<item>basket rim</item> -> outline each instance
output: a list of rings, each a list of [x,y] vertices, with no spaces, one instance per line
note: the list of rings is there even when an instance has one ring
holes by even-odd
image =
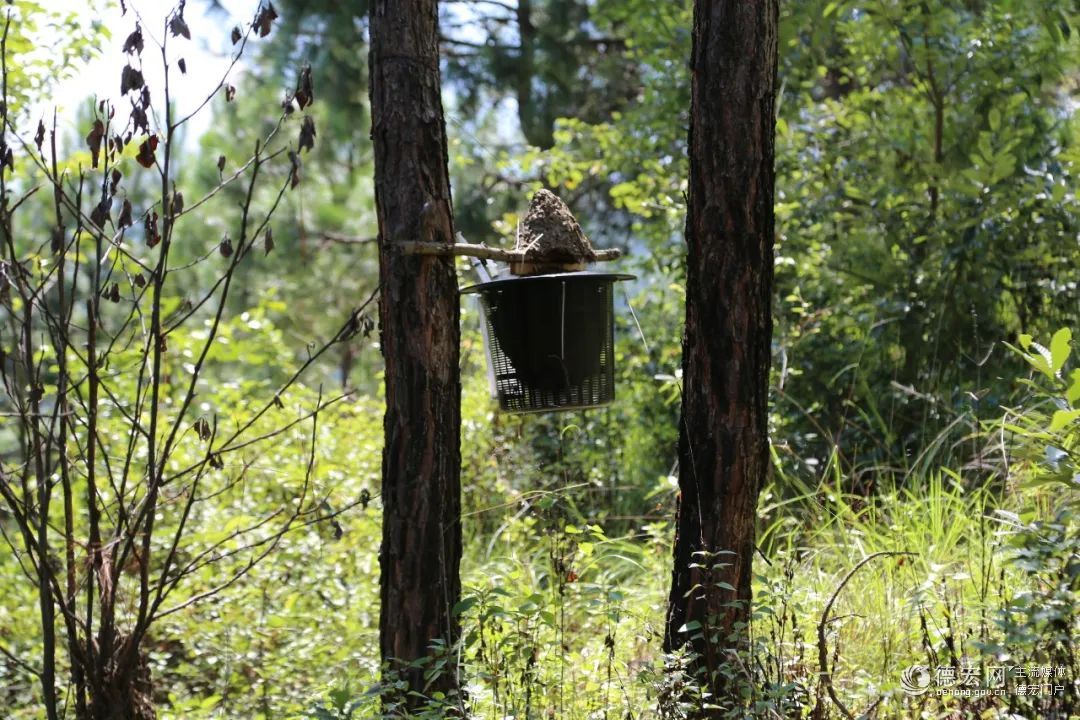
[[[468,294],[481,292],[485,290],[503,287],[513,283],[536,282],[555,279],[582,280],[608,280],[612,282],[624,281],[636,279],[636,275],[624,273],[611,273],[585,270],[581,271],[532,275],[524,276],[498,276],[490,281],[459,288],[459,294]]]

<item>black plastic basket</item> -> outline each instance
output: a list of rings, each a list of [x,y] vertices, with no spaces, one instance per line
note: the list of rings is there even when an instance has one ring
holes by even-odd
[[[494,394],[502,410],[517,413],[590,408],[606,405],[614,400],[613,283],[634,276],[586,271],[545,275],[501,278],[462,290],[480,294],[485,326],[485,342]]]

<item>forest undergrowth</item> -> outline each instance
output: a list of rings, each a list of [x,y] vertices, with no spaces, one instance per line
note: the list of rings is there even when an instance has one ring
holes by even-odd
[[[435,648],[423,664],[429,679],[460,665],[462,697],[430,696],[425,718],[637,720],[691,717],[1051,720],[1080,717],[1080,661],[1075,644],[1080,594],[1080,367],[1069,330],[1078,317],[1076,9],[1067,2],[921,3],[782,2],[777,133],[776,276],[770,430],[773,473],[760,498],[750,643],[735,648],[700,621],[684,629],[710,641],[737,697],[708,697],[687,655],[663,653],[678,492],[676,459],[686,284],[685,209],[691,3],[533,1],[538,20],[480,15],[482,34],[441,41],[471,51],[445,62],[455,229],[492,246],[512,236],[528,193],[555,188],[601,245],[627,251],[620,270],[639,274],[616,298],[617,402],[597,411],[517,416],[498,413],[488,391],[476,306],[462,302],[462,580],[460,645]],[[121,399],[147,395],[138,364],[156,353],[165,365],[160,405],[177,440],[159,475],[202,468],[191,486],[163,484],[152,537],[123,521],[125,486],[92,488],[78,463],[63,484],[74,498],[100,497],[105,524],[158,559],[152,577],[133,550],[107,569],[119,629],[136,625],[143,582],[161,581],[136,657],[158,719],[397,718],[379,656],[383,372],[375,323],[363,310],[378,291],[366,59],[366,4],[278,1],[283,18],[233,86],[221,77],[208,131],[186,140],[178,120],[147,118],[151,33],[133,19],[109,31],[125,37],[123,88],[143,126],[133,141],[102,132],[114,116],[107,101],[87,101],[69,129],[21,114],[63,64],[88,62],[103,31],[22,0],[7,15],[2,136],[14,145],[6,217],[23,207],[0,269],[0,364],[31,366],[39,385],[12,374],[0,419],[0,446],[19,497],[0,508],[0,720],[43,718],[41,657],[54,656],[61,717],[76,717],[69,664],[81,626],[56,617],[51,649],[43,637],[39,590],[67,570],[54,596],[97,602],[93,587],[107,548],[92,548],[91,513],[63,508],[59,490],[39,525],[43,574],[17,515],[48,482],[25,480],[26,423],[47,425],[29,404],[63,395],[54,382],[69,362],[72,418],[86,408],[79,385],[92,376],[82,304],[58,318],[68,334],[54,334],[52,259],[67,236],[69,285],[112,322],[115,363],[99,363],[108,395],[85,428],[52,405],[62,448],[107,478],[144,465],[141,422]],[[160,246],[166,206],[177,219],[174,286],[142,265]],[[254,22],[220,36],[238,59],[252,34],[264,39],[278,12],[261,3]],[[201,21],[180,3],[168,22],[168,43],[197,67],[187,41]],[[140,300],[150,292],[168,343],[120,343],[123,332],[140,339]],[[537,56],[488,55],[521,28],[540,32]],[[38,285],[39,326],[20,319],[28,304],[11,278],[21,266]],[[108,252],[103,222],[129,241],[126,256]],[[65,52],[31,52],[37,35],[67,41]],[[236,425],[257,439],[210,451]],[[198,298],[220,286],[228,278],[216,317]],[[504,146],[502,129],[517,122],[527,142]],[[536,87],[535,105],[506,110]],[[59,185],[75,198],[76,208],[60,207]],[[564,77],[594,78],[571,92]],[[282,76],[297,87],[282,103]]]
[[[948,467],[954,457],[920,458],[921,474],[897,481],[890,469],[872,495],[844,468],[834,454],[813,478],[787,473],[777,451],[774,478],[761,499],[751,646],[731,654],[725,667],[745,690],[743,700],[719,714],[724,717],[791,717],[960,718],[1069,717],[1076,709],[1075,603],[1080,575],[1080,534],[1075,520],[1076,380],[1041,346],[1026,340],[1028,362],[1049,364],[1030,387],[1027,404],[992,422],[971,427],[963,445],[985,448],[979,465]],[[583,416],[518,419],[493,416],[479,372],[466,386],[463,449],[466,470],[464,592],[457,609],[464,629],[460,652],[470,715],[479,718],[674,718],[712,702],[686,673],[687,658],[661,652],[670,567],[671,511],[677,497],[667,476],[644,494],[599,473],[606,435]],[[378,484],[380,416],[377,397],[340,403],[321,422],[315,475],[329,488],[325,520],[286,535],[272,561],[254,568],[242,585],[165,618],[152,637],[150,658],[159,715],[164,718],[379,718],[377,573],[380,530]],[[9,648],[29,651],[37,642],[32,591],[20,582],[5,582],[0,634]],[[258,516],[266,497],[246,486],[232,488],[199,524],[205,543]],[[37,679],[17,666],[4,665],[0,699],[11,719],[36,717]],[[275,476],[281,489],[299,481],[289,457],[306,453],[311,438],[302,429],[249,463]],[[262,312],[237,325],[272,344],[277,332]],[[243,401],[243,388],[223,386],[218,406]],[[997,695],[978,694],[998,667],[1005,673]],[[185,591],[193,596],[215,580],[209,572]],[[362,503],[335,515],[334,496]],[[431,717],[453,714],[435,698]],[[7,554],[1,578],[15,577]],[[434,656],[429,673],[446,666]],[[558,438],[550,449],[536,438]]]

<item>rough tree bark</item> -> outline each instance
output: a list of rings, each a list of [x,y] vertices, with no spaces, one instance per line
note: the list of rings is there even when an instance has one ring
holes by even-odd
[[[774,151],[778,0],[696,0],[694,9],[689,146],[690,169],[686,231],[688,259],[679,454],[680,501],[665,646],[668,651],[689,644],[699,655],[698,668],[719,698],[727,691],[714,671],[724,660],[724,650],[746,641],[757,496],[769,469],[767,430],[768,378],[771,356],[774,213]],[[680,631],[690,621],[701,623],[705,633]]]
[[[415,691],[424,695],[456,689],[458,679],[452,653],[442,673],[429,682],[414,661],[434,655],[433,644],[452,649],[460,630],[452,611],[460,596],[460,451],[459,306],[453,258],[403,254],[398,246],[408,241],[454,242],[445,127],[441,102],[437,23],[438,0],[377,0],[371,5],[370,92],[375,168],[375,194],[379,229],[381,346],[385,360],[385,446],[383,452],[380,645],[382,658]],[[405,700],[412,706],[421,702],[413,696]]]

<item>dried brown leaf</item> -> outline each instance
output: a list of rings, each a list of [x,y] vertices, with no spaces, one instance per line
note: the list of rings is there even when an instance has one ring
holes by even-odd
[[[150,136],[140,144],[138,153],[135,159],[145,168],[150,168],[154,166],[155,162],[155,153],[159,142],[156,135]]]
[[[134,31],[129,35],[125,41],[122,49],[125,54],[141,54],[144,48],[144,41],[140,25],[137,23]]]
[[[190,30],[181,13],[178,13],[173,15],[169,22],[169,30],[173,37],[181,36],[190,40],[191,38]]]
[[[278,16],[271,2],[267,2],[264,6],[261,7],[254,20],[253,27],[257,30],[259,37],[265,37],[270,33],[273,22]]]
[[[289,175],[290,181],[290,187],[294,189],[301,183],[301,161],[300,157],[296,151],[289,150],[289,157],[291,166]]]
[[[158,244],[161,239],[158,227],[158,214],[155,212],[150,212],[147,216],[144,222],[144,229],[145,239],[147,246],[152,248]]]
[[[134,68],[129,65],[125,65],[122,71],[121,86],[121,96],[132,90],[136,90],[141,89],[144,85],[144,78],[140,70]]]
[[[90,218],[94,225],[103,229],[110,218],[111,203],[108,199],[104,199],[97,204],[91,212]]]
[[[314,121],[311,116],[304,116],[299,135],[298,146],[301,151],[313,149],[316,135],[316,131]]]
[[[121,212],[118,218],[117,224],[119,228],[130,227],[133,225],[132,212],[132,206],[130,200],[124,199],[122,206]]]
[[[132,127],[134,132],[140,132],[147,135],[150,133],[148,117],[143,107],[139,104],[133,104],[131,115]]]
[[[99,163],[99,157],[102,143],[105,133],[105,128],[104,123],[99,119],[95,119],[91,130],[86,137],[86,141],[92,155],[92,168],[97,168]]]
[[[299,107],[302,110],[314,101],[313,85],[310,65],[305,65],[302,69],[299,76],[294,96]]]

